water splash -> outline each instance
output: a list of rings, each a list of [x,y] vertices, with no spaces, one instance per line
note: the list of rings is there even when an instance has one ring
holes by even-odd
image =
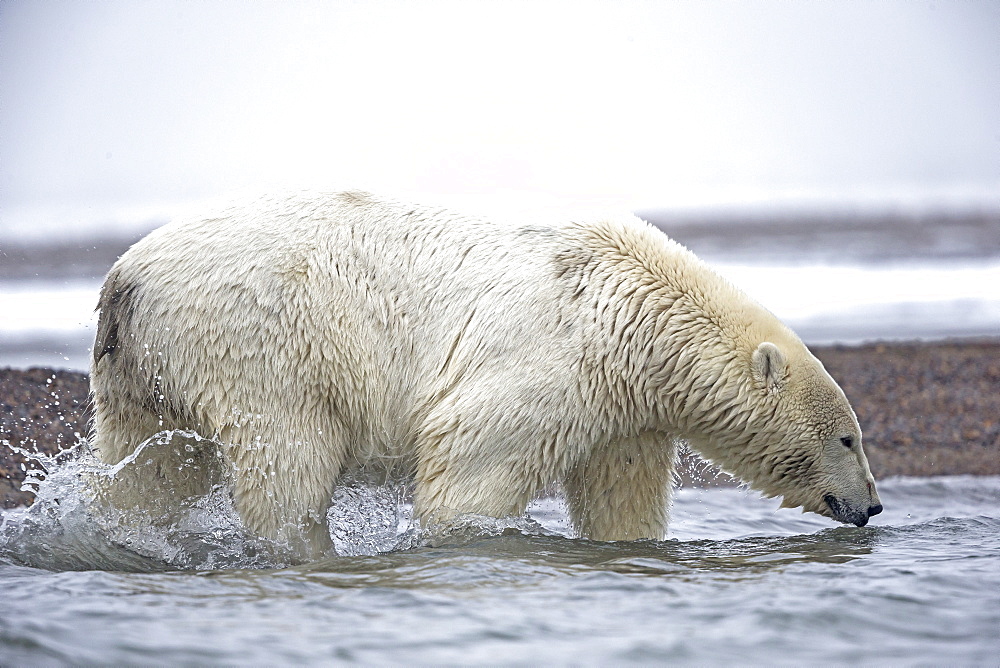
[[[156,480],[156,450],[162,448],[188,448],[196,435],[181,431],[168,431],[153,436],[115,466],[104,464],[90,450],[84,439],[57,457],[21,450],[35,465],[24,484],[37,498],[32,506],[0,514],[0,563],[58,571],[67,570],[150,571],[280,568],[295,562],[289,546],[253,535],[242,524],[223,476],[206,494],[186,498],[175,505],[152,504],[143,508],[128,508],[102,502],[101,490],[115,489],[125,497],[146,499],[153,491],[149,485]],[[385,541],[374,540],[360,528],[341,522],[339,544],[346,552],[358,554],[385,547]],[[340,511],[344,516],[367,517],[372,505],[359,496],[353,513],[345,508]],[[187,457],[182,464],[193,472],[215,458]]]
[[[28,474],[23,487],[35,493],[36,501],[29,507],[6,512],[0,519],[0,562],[50,570],[155,571],[226,566],[281,565],[260,559],[261,550],[242,528],[226,492],[221,486],[208,495],[176,508],[170,522],[147,513],[128,511],[96,502],[95,485],[138,472],[143,465],[141,455],[149,449],[170,445],[173,435],[161,433],[143,444],[131,455],[117,465],[109,466],[99,461],[83,440],[57,457],[31,452],[21,452],[32,459],[37,469]]]
[[[408,486],[401,484],[375,484],[358,481],[349,481],[336,489],[327,516],[327,521],[337,556],[351,556],[372,555],[410,548],[416,543],[419,530],[418,525],[412,517],[412,506],[408,501]]]
[[[244,527],[235,508],[217,448],[191,431],[161,431],[116,465],[101,463],[84,439],[55,456],[18,450],[36,466],[23,485],[37,496],[32,506],[0,514],[0,563],[55,571],[82,570],[145,572],[176,570],[275,569],[296,563],[295,553],[285,543],[258,537]],[[413,516],[409,485],[401,483],[374,483],[350,478],[338,487],[326,517],[336,556],[345,557],[382,554],[415,548],[463,544],[486,537],[506,535],[563,535],[544,526],[546,511],[542,510],[542,523],[525,516],[500,519],[475,515],[461,515],[445,524],[422,527]],[[158,449],[174,449],[172,461],[182,461],[182,467],[170,474],[180,481],[206,474],[216,481],[207,492],[172,502],[151,502],[156,492]],[[105,502],[109,499],[145,499],[141,508]],[[101,489],[116,489],[120,496],[101,497]]]

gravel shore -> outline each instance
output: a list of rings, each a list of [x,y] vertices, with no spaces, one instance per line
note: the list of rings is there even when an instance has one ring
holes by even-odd
[[[864,445],[875,477],[961,474],[1000,475],[1000,339],[977,341],[878,343],[854,347],[813,347],[813,352],[820,358],[851,400],[865,434]],[[87,431],[90,418],[87,374],[42,368],[23,370],[5,368],[0,369],[0,507],[9,508],[32,503],[31,493],[20,489],[26,470],[35,464],[19,450],[54,454],[77,442]],[[711,480],[714,476],[689,460],[682,477],[686,479]]]

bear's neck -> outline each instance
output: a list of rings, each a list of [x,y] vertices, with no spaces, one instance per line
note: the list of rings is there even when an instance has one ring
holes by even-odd
[[[587,320],[590,324],[584,362],[590,374],[598,376],[611,400],[624,403],[646,426],[680,435],[708,433],[733,428],[739,420],[741,400],[746,398],[750,353],[780,322],[686,249],[642,222],[624,225],[592,225],[581,229],[579,249],[560,258],[560,274],[571,289],[589,304]]]
[[[632,281],[616,276],[600,284],[588,321],[592,324],[585,343],[583,380],[591,391],[601,395],[594,404],[608,408],[615,423],[627,431],[658,430],[678,435],[700,430],[702,421],[712,418],[707,414],[728,396],[716,391],[726,365],[735,361],[735,356],[711,323],[691,324],[704,319],[696,313],[697,304],[689,295],[670,285],[643,281]]]
[[[593,405],[611,406],[608,417],[616,420],[611,429],[635,432],[654,430],[688,441],[700,454],[758,488],[771,490],[773,470],[765,444],[773,441],[773,435],[751,433],[753,410],[767,410],[766,404],[748,395],[759,390],[750,379],[751,355],[761,341],[772,340],[793,344],[799,340],[774,316],[685,249],[645,225],[587,228],[581,250],[564,255],[560,273],[590,305],[588,321],[592,323],[584,357],[584,382],[598,386],[603,400]]]

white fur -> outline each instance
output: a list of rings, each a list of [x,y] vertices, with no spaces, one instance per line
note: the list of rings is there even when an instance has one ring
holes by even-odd
[[[831,515],[822,497],[831,493],[854,510],[878,504],[854,415],[840,389],[792,332],[682,247],[633,216],[537,226],[487,220],[384,200],[360,192],[264,200],[209,218],[168,224],[135,245],[113,267],[104,286],[92,378],[96,410],[95,445],[106,462],[118,462],[157,430],[189,428],[222,445],[238,509],[247,526],[263,535],[292,537],[291,527],[304,527],[313,551],[329,546],[323,522],[334,488],[344,473],[363,466],[415,478],[415,511],[427,522],[467,512],[498,516],[521,513],[532,496],[553,483],[563,483],[577,530],[594,539],[661,538],[665,533],[677,441],[681,440],[770,495],[783,494],[787,503]],[[166,456],[158,470],[175,495],[202,493],[211,481],[177,475],[178,461]],[[851,451],[839,441],[845,434],[855,441]]]

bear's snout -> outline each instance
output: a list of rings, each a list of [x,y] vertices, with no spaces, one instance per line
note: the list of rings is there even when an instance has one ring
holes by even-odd
[[[865,526],[868,522],[869,518],[882,512],[883,508],[881,504],[871,506],[864,510],[852,508],[849,504],[833,495],[829,494],[824,496],[824,500],[831,511],[831,515],[834,519],[843,523],[854,524],[859,527]]]

